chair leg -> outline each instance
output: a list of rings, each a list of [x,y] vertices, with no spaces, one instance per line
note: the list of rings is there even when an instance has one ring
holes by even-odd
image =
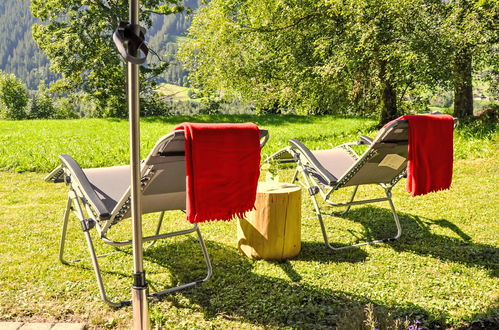
[[[402,230],[398,215],[395,208],[392,198],[392,196],[391,189],[384,188],[388,198],[388,201],[390,205],[394,219],[397,229],[397,235],[392,238],[387,239],[385,240],[392,241],[393,241],[399,238],[400,238],[401,234],[402,234]]]
[[[159,235],[159,234],[162,224],[165,212],[166,211],[162,211],[159,218],[157,227],[155,233],[154,237],[155,236]],[[154,245],[157,241],[157,239],[152,241],[147,245],[145,247],[146,249]]]
[[[113,307],[119,308],[132,302],[129,300],[118,302],[114,302],[108,299],[106,293],[101,274],[100,269],[92,240],[90,233],[90,230],[95,224],[92,219],[86,219],[84,213],[80,204],[75,196],[75,208],[79,218],[81,222],[82,227],[89,251],[97,282],[102,299],[108,304]]]
[[[212,266],[211,262],[205,243],[200,230],[196,223],[196,230],[198,237],[203,253],[203,254],[207,268],[207,275],[202,281],[202,282],[206,281],[211,278],[212,274]]]
[[[63,222],[61,234],[59,253],[59,258],[60,262],[64,264],[68,264],[68,262],[63,258],[67,229],[68,221],[70,213],[71,208],[72,200],[70,196],[68,196],[66,207],[63,218]]]
[[[203,254],[207,268],[207,274],[205,278],[170,288],[150,294],[147,296],[157,298],[165,294],[180,290],[187,288],[192,287],[208,280],[212,277],[212,266],[211,261],[208,254],[205,243],[198,226],[197,223],[193,225],[198,236],[198,240],[201,246]]]
[[[391,188],[384,188],[387,196],[387,200],[391,208],[393,217],[397,228],[397,233],[394,237],[383,239],[374,240],[372,241],[359,243],[346,246],[338,247],[334,247],[328,242],[328,238],[327,233],[323,219],[322,214],[317,201],[315,195],[311,195],[311,197],[315,210],[317,216],[319,221],[326,246],[334,250],[340,250],[357,247],[365,245],[380,243],[384,243],[394,241],[401,236],[402,230],[399,219],[398,215],[396,212],[394,204],[392,198]],[[353,198],[358,188],[356,187],[349,203],[353,203]],[[346,210],[340,214],[345,214],[349,209],[351,205],[348,205]]]
[[[338,249],[336,248],[335,248],[329,244],[328,239],[327,233],[324,222],[323,220],[321,211],[316,198],[314,194],[313,196],[312,193],[310,196],[312,200],[316,214],[320,224],[323,236],[326,246],[327,246],[332,249]]]
[[[298,167],[297,167],[293,176],[293,178],[291,182],[292,183],[294,184],[298,179],[299,170]]]
[[[118,302],[114,302],[108,299],[103,282],[101,274],[100,269],[95,251],[89,229],[85,229],[84,232],[90,254],[95,275],[99,289],[101,297],[107,304],[113,307],[118,308],[130,304],[132,300],[126,300]],[[87,220],[83,220],[83,222]]]

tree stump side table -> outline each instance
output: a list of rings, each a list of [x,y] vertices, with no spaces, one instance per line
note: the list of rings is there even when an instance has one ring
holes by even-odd
[[[301,244],[301,187],[297,185],[277,182],[259,182],[257,192],[255,205],[256,209],[247,213],[246,219],[239,219],[237,228],[238,242],[239,250],[249,257],[259,259],[263,259],[276,260],[289,258],[295,256],[300,252]]]

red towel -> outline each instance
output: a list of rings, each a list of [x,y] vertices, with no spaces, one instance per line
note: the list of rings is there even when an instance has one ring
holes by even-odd
[[[453,117],[449,115],[404,115],[398,119],[408,120],[409,126],[408,153],[408,171],[406,189],[413,196],[421,195],[436,191],[447,189],[450,187],[452,180],[453,158]]]
[[[176,130],[183,129],[185,133],[185,151],[187,200],[186,204],[187,220],[192,223],[213,220],[231,220],[235,215],[242,217],[243,213],[253,209],[256,198],[256,192],[260,171],[260,131],[254,123],[234,124],[183,123],[173,128]]]

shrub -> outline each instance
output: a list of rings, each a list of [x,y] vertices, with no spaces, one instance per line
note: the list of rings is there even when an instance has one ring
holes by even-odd
[[[27,90],[23,83],[12,74],[7,74],[0,70],[0,117],[7,119],[23,119],[27,118],[26,109],[28,102],[28,95]]]
[[[488,122],[497,123],[499,120],[499,104],[490,104],[485,106],[484,106],[474,115],[477,117],[483,122]]]
[[[104,118],[111,117],[126,118],[128,115],[127,104],[125,99],[124,101],[120,95],[108,95],[106,101],[102,101],[98,102],[98,105],[95,110],[96,110],[95,116]],[[99,111],[99,107],[102,108],[102,111]],[[106,106],[102,106],[103,103]]]
[[[61,97],[56,101],[55,106],[55,112],[53,116],[53,118],[58,119],[70,119],[79,118],[79,114],[75,110],[79,108],[77,104],[76,105],[77,99],[70,97]]]
[[[147,95],[141,96],[140,104],[141,110],[140,108],[141,116],[145,117],[152,116],[166,116],[170,114],[171,107],[164,101],[161,98],[156,92],[152,92]]]
[[[31,98],[27,112],[27,117],[34,119],[40,119],[53,118],[56,111],[53,100],[51,95],[45,87],[46,86],[42,83],[38,86],[38,90],[35,95]]]

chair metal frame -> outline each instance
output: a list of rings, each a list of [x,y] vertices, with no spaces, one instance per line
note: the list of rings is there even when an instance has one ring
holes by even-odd
[[[131,304],[131,300],[113,301],[107,295],[99,265],[98,258],[109,254],[97,255],[91,235],[91,230],[95,229],[100,239],[106,244],[116,247],[132,245],[132,240],[119,241],[108,238],[108,232],[111,227],[124,219],[130,208],[130,188],[126,191],[112,212],[108,212],[101,202],[90,187],[90,183],[84,173],[75,161],[69,155],[60,155],[61,164],[45,177],[45,181],[54,183],[65,182],[69,188],[66,206],[63,217],[58,257],[61,263],[66,264],[83,260],[79,259],[69,261],[65,260],[64,256],[69,218],[72,210],[79,221],[85,237],[101,298],[109,305],[117,308]],[[157,240],[195,233],[200,244],[207,270],[204,278],[152,293],[146,293],[149,298],[157,298],[168,293],[195,286],[210,279],[213,273],[213,269],[206,246],[197,222],[187,229],[160,234],[165,212],[161,210],[154,235],[143,237],[141,242],[151,242],[147,247],[153,245]],[[156,174],[153,168],[155,158],[164,146],[174,139],[176,134],[183,134],[183,131],[179,130],[164,136],[154,146],[146,160],[142,162],[142,191]],[[263,147],[269,139],[268,130],[261,129],[260,147]],[[170,157],[177,158],[185,156],[173,152]]]
[[[354,200],[358,189],[359,185],[355,185],[348,202],[337,203],[332,200],[334,192],[344,187],[345,180],[332,186],[326,184],[318,179],[313,167],[310,163],[310,159],[302,151],[302,146],[298,147],[295,143],[290,141],[293,145],[282,150],[291,155],[293,161],[284,161],[287,163],[292,162],[296,162],[296,169],[291,182],[293,183],[297,182],[307,190],[312,201],[316,215],[318,219],[325,244],[329,248],[335,250],[341,250],[370,244],[383,243],[394,241],[400,237],[402,233],[402,229],[400,223],[392,198],[392,189],[397,182],[405,175],[405,169],[395,178],[388,184],[379,184],[384,190],[386,197],[358,200]],[[345,215],[353,205],[359,205],[387,201],[389,203],[397,230],[396,235],[392,237],[354,244],[346,246],[336,247],[330,243],[320,207],[316,197],[318,193],[326,203],[335,207],[346,207],[342,212],[331,213],[332,215],[339,216]],[[353,145],[363,144],[362,141],[343,144],[336,148],[342,148],[358,156],[351,147]],[[356,163],[359,169],[362,165],[361,164],[368,161],[374,154],[363,157],[362,162]],[[298,175],[301,174],[303,180],[299,180]],[[352,168],[351,173],[357,170],[357,168]]]
[[[406,159],[402,165],[384,182],[372,182],[355,184],[351,181],[362,168],[375,157],[380,155],[377,148],[381,145],[388,145],[403,146],[408,144],[408,121],[399,119],[391,122],[380,130],[374,140],[362,135],[358,141],[342,144],[336,147],[346,151],[354,160],[352,166],[338,178],[335,177],[323,167],[310,150],[299,141],[294,139],[289,140],[291,145],[280,150],[267,158],[264,162],[276,161],[280,163],[296,163],[296,169],[291,183],[297,182],[306,188],[312,201],[321,229],[325,244],[329,248],[335,250],[341,250],[371,244],[391,242],[397,240],[402,235],[402,227],[392,199],[392,189],[407,173],[407,147],[403,153]],[[331,213],[336,216],[343,216],[350,210],[351,206],[388,201],[397,230],[396,236],[338,247],[330,245],[321,210],[316,197],[317,193],[328,204],[334,207],[346,207],[342,212]],[[377,184],[383,189],[386,197],[358,200],[354,200],[360,184]],[[348,201],[340,203],[333,201],[333,193],[338,190],[353,185],[353,191]],[[359,156],[351,147],[356,145],[367,145],[367,150]],[[457,119],[454,119],[454,128],[457,124]],[[301,173],[302,181],[297,177]]]
[[[346,151],[355,161],[351,168],[338,179],[331,179],[331,175],[314,156],[310,150],[299,141],[294,139],[289,140],[290,146],[284,148],[267,158],[264,162],[276,161],[280,163],[296,163],[296,169],[291,182],[297,182],[306,189],[310,197],[319,222],[325,245],[332,250],[342,250],[371,244],[391,242],[396,240],[402,235],[402,227],[392,199],[392,190],[399,180],[406,175],[406,161],[397,173],[387,182],[375,183],[384,189],[385,197],[355,200],[359,185],[350,185],[349,182],[362,167],[378,154],[373,146],[384,139],[398,125],[395,123],[381,130],[375,140],[365,136],[361,136],[359,141],[342,144],[336,147]],[[334,207],[346,207],[342,212],[337,212],[330,214],[336,216],[343,216],[350,210],[351,206],[388,201],[397,230],[396,236],[343,246],[333,246],[330,242],[320,207],[316,195],[320,195],[324,202]],[[353,191],[347,202],[334,202],[333,197],[333,192],[348,186],[353,186]],[[368,149],[360,156],[351,147],[356,145],[367,145]],[[298,179],[301,174],[302,180]]]

